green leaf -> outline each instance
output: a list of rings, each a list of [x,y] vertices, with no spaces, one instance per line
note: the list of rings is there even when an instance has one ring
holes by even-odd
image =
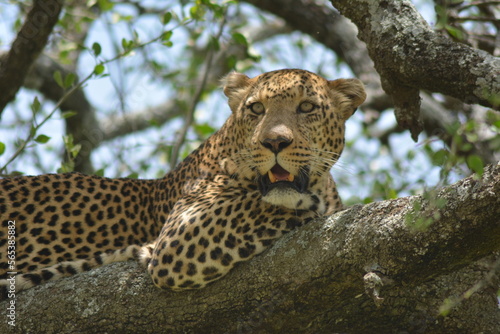
[[[236,43],[243,45],[247,47],[248,47],[248,42],[246,38],[243,34],[239,33],[233,33],[232,37]]]
[[[236,67],[237,61],[237,57],[234,55],[229,55],[231,56],[227,57],[226,61],[228,68],[233,69]]]
[[[80,151],[81,149],[81,144],[78,144],[71,147],[69,151],[73,158],[77,158],[76,157]]]
[[[391,189],[388,190],[387,193],[386,197],[389,199],[396,199],[398,196],[397,192],[396,191],[396,190],[391,188]]]
[[[204,7],[201,5],[194,5],[194,6],[190,8],[189,13],[190,11],[190,16],[195,20],[202,20],[206,13],[205,7]]]
[[[104,169],[102,168],[94,172],[94,175],[102,177],[104,176]]]
[[[138,173],[134,172],[125,177],[128,178],[137,179],[139,177]]]
[[[162,20],[163,25],[166,25],[171,21],[172,17],[172,13],[170,12],[168,12],[164,14]]]
[[[204,124],[197,124],[194,126],[194,130],[201,136],[203,137],[207,137],[215,132],[215,129],[207,123],[202,123]]]
[[[61,116],[64,120],[65,119],[69,118],[78,114],[77,113],[76,111],[64,111],[66,112],[62,112]]]
[[[35,126],[32,125],[30,128],[30,136],[31,136],[33,137],[36,133],[37,130]],[[24,142],[23,140],[22,142]]]
[[[104,11],[108,11],[112,9],[113,9],[114,5],[113,2],[106,0],[98,0],[98,4],[100,8],[104,13]]]
[[[92,46],[92,51],[93,49],[94,54],[96,57],[100,55],[102,50],[102,49],[99,43],[95,42],[94,42]]]
[[[71,134],[69,134],[65,136],[64,135],[63,140],[64,144],[67,149],[73,147],[73,135]]]
[[[449,25],[445,25],[445,28],[450,35],[458,40],[464,40],[464,33],[459,29]]]
[[[171,31],[167,31],[162,34],[162,44],[168,47],[172,47],[173,46],[173,42],[171,41],[170,40],[173,34],[173,32]]]
[[[57,169],[58,174],[59,173],[63,173],[72,172],[74,169],[74,161],[66,161],[68,162],[64,162],[61,164],[61,168]]]
[[[134,45],[134,41],[132,40],[128,40],[124,38],[123,37],[121,43],[124,50],[127,51],[133,48]]]
[[[31,105],[31,109],[33,113],[34,114],[35,114],[40,111],[41,107],[41,105],[38,99],[38,97],[35,97],[33,103]]]
[[[169,31],[164,32],[161,37],[162,41],[169,41],[171,38],[173,34],[173,32],[169,30]]]
[[[373,198],[369,197],[367,197],[363,199],[363,203],[366,204],[372,203],[373,202]]]
[[[482,175],[484,171],[484,164],[482,160],[479,156],[475,155],[469,155],[466,159],[466,160],[468,167],[480,176],[482,176]]]
[[[98,75],[102,74],[104,72],[105,68],[103,64],[99,64],[95,66],[94,71],[95,74]]]
[[[51,138],[51,137],[41,134],[42,135],[38,135],[35,139],[34,138],[35,142],[43,144],[47,143]]]
[[[446,200],[448,199],[442,198],[436,198],[435,197],[434,204],[437,208],[441,209],[445,207],[448,201]]]
[[[213,37],[210,39],[210,43],[214,50],[216,51],[220,50],[220,44],[218,39],[214,37]]]
[[[53,75],[53,77],[57,84],[62,88],[64,88],[64,86],[61,73],[60,71],[55,71]]]
[[[416,153],[415,151],[411,150],[409,150],[406,155],[406,159],[409,161],[410,161],[414,160]]]
[[[6,145],[2,142],[0,142],[0,155],[3,155],[5,151],[6,147]]]
[[[65,77],[64,82],[64,88],[68,88],[72,86],[76,78],[76,75],[74,73],[70,73]]]
[[[139,41],[139,35],[138,31],[134,29],[132,33],[133,35],[133,37],[135,41]]]
[[[431,158],[432,163],[436,166],[443,166],[446,162],[449,156],[449,152],[443,149],[442,149],[440,150],[439,150],[432,155]]]

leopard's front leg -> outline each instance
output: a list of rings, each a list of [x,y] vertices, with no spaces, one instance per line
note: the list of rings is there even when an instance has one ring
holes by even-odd
[[[143,248],[143,256],[147,264],[148,271],[156,285],[161,288],[177,290],[200,288],[228,273],[236,263],[248,260],[265,250],[276,238],[311,219],[313,213],[304,211],[297,211],[270,205],[260,200],[260,193],[234,189],[215,195],[187,196],[178,201],[171,212],[159,237],[154,243]]]

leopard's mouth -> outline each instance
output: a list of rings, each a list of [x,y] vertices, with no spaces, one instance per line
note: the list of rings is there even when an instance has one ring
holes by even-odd
[[[292,174],[285,169],[279,164],[275,164],[266,174],[260,176],[258,182],[260,190],[263,196],[264,196],[272,190],[276,188],[289,188],[294,190],[300,193],[304,193],[307,190],[309,179],[307,175],[309,173],[301,173],[296,176]]]
[[[268,171],[268,175],[270,183],[283,182],[293,182],[295,178],[294,176],[278,164],[276,164],[272,169]]]

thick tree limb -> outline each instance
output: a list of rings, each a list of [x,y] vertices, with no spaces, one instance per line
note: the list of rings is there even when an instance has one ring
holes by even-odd
[[[259,333],[408,332],[442,333],[447,332],[494,332],[500,324],[500,314],[495,296],[499,286],[498,275],[490,274],[485,288],[464,301],[445,318],[438,316],[438,309],[449,296],[462,294],[488,273],[488,261],[473,262],[500,250],[500,165],[488,167],[480,180],[470,177],[441,190],[429,199],[416,196],[352,207],[325,220],[319,220],[294,231],[281,239],[266,253],[238,267],[226,277],[202,290],[178,293],[156,290],[142,268],[131,262],[115,264],[23,292],[16,299],[16,332],[101,333],[157,332],[232,333]],[[430,226],[420,231],[411,226],[427,218],[432,218]],[[4,320],[0,325],[0,332],[8,332],[9,326]],[[445,199],[444,206],[436,206],[437,199]],[[8,304],[3,302],[0,307],[4,311]]]
[[[36,0],[28,14],[25,22],[14,41],[10,50],[7,55],[0,60],[0,93],[0,114],[8,103],[13,100],[32,64],[46,45],[49,36],[58,20],[63,4],[63,0],[52,0],[48,1]]]
[[[364,41],[379,73],[382,77],[385,90],[393,97],[396,107],[404,109],[416,107],[416,99],[411,98],[398,102],[397,97],[401,96],[402,90],[406,89],[407,95],[415,96],[415,90],[424,89],[449,95],[468,103],[479,104],[487,107],[499,108],[498,99],[500,95],[500,61],[487,53],[447,39],[433,32],[409,0],[368,1],[364,0],[331,0],[332,4],[357,25],[360,39]]]

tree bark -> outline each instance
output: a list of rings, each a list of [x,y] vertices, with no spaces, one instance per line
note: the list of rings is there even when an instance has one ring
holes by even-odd
[[[499,100],[500,94],[500,61],[490,54],[450,40],[434,32],[409,0],[388,0],[378,1],[356,0],[331,0],[332,4],[344,15],[353,21],[359,29],[359,38],[366,43],[371,59],[375,62],[375,67],[381,76],[384,89],[393,99],[398,123],[411,131],[414,140],[422,128],[419,121],[419,90],[423,89],[448,95],[470,104],[477,104],[496,109],[500,108]]]
[[[4,321],[0,322],[0,332],[31,333],[186,333],[331,333],[338,332],[367,333],[459,333],[495,333],[500,327],[500,312],[495,294],[499,287],[498,261],[493,268],[490,264],[500,249],[500,168],[499,164],[487,167],[481,179],[471,176],[435,193],[355,206],[326,219],[320,219],[294,231],[279,240],[269,251],[235,268],[229,275],[204,289],[179,293],[158,290],[142,268],[133,262],[117,263],[29,290],[19,294],[16,300],[15,328]],[[438,315],[441,305],[454,305],[447,317]],[[477,291],[467,298],[459,298],[474,285]],[[10,301],[0,303],[0,309],[7,310]]]
[[[62,9],[63,1],[59,0],[41,1],[42,0],[34,1],[33,6],[29,12],[25,22],[15,39],[10,50],[6,55],[0,59],[0,100],[0,115],[7,104],[13,100],[17,92],[22,85],[25,77],[31,66],[45,46]]]

